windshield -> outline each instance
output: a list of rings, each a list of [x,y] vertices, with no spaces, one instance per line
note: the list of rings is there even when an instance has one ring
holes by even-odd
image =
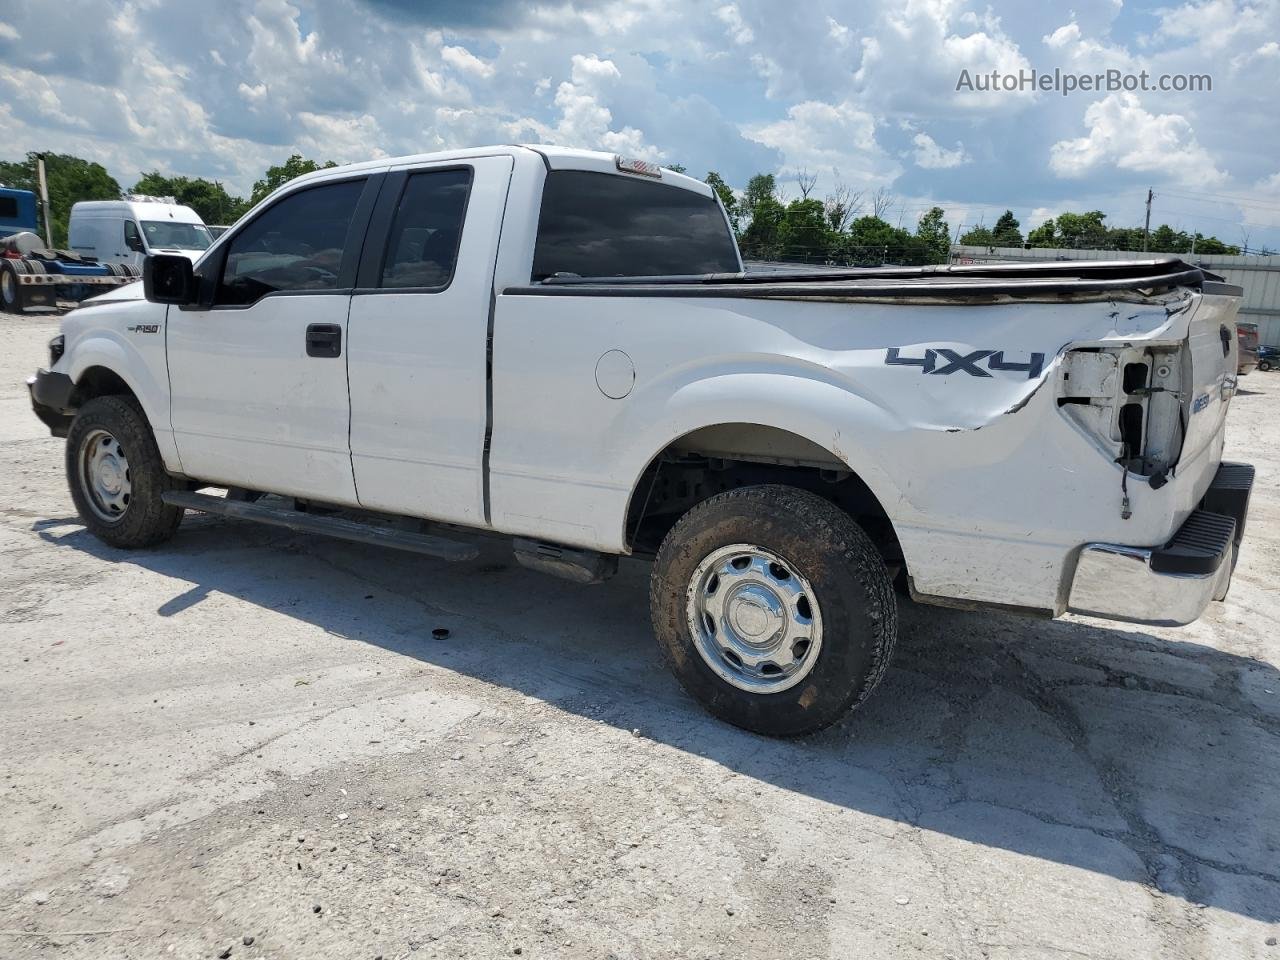
[[[213,241],[205,225],[170,221],[142,221],[142,228],[150,248],[201,250],[207,249]]]

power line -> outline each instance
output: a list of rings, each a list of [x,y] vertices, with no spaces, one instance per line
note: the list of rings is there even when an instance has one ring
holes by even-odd
[[[1164,195],[1198,202],[1219,201],[1227,201],[1238,205],[1269,209],[1280,210],[1280,201],[1258,200],[1226,195],[1211,194],[1207,193],[1164,191]]]

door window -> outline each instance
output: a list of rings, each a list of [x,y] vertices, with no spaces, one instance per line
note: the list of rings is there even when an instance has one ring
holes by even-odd
[[[291,194],[273,204],[235,236],[230,245],[215,300],[216,304],[247,305],[270,293],[286,291],[322,291],[338,289],[348,232],[365,180],[356,180],[324,185]]]
[[[143,251],[144,247],[136,223],[130,220],[124,220],[124,233],[126,248],[131,251]]]
[[[409,288],[442,290],[450,284],[455,269],[471,180],[469,168],[416,173],[408,177],[390,232],[379,285],[385,288]]]

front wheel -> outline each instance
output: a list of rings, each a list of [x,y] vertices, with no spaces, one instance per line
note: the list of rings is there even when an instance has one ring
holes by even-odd
[[[897,610],[891,582],[880,554],[865,533],[843,510],[812,493],[778,484],[739,488],[711,498],[690,510],[666,536],[656,559],[651,582],[651,615],[664,656],[682,686],[711,713],[737,726],[768,736],[794,736],[821,730],[864,701],[884,675],[897,635]]]
[[[67,435],[66,468],[71,495],[79,514],[89,531],[113,547],[132,548],[153,546],[172,537],[181,520],[183,509],[163,503],[162,494],[174,487],[174,481],[167,474],[145,415],[132,397],[106,396],[90,400],[79,410]]]

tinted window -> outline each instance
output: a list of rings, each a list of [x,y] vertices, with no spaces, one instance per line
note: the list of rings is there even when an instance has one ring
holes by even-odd
[[[18,215],[18,207],[16,198],[12,197],[0,197],[0,218],[11,219],[15,219]]]
[[[249,304],[270,292],[298,290],[320,291],[338,288],[346,236],[365,181],[359,180],[320,186],[292,194],[275,203],[245,227],[231,242],[216,299],[219,304]]]
[[[407,179],[391,229],[381,276],[381,287],[444,288],[450,283],[455,269],[471,177],[470,170],[445,170],[414,174]]]
[[[560,272],[588,277],[681,275],[739,271],[739,264],[727,223],[714,198],[657,182],[607,174],[576,171],[553,171],[548,174],[544,190],[533,267],[534,282]]]

